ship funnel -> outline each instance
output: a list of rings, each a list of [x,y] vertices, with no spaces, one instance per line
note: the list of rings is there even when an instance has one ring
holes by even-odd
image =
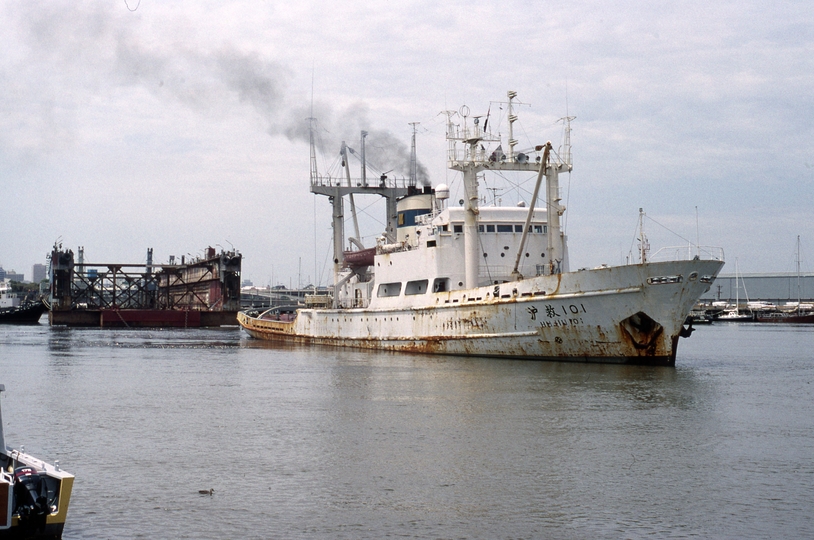
[[[408,238],[415,239],[419,236],[416,233],[418,224],[417,217],[427,214],[431,214],[433,210],[433,195],[430,190],[430,193],[416,192],[401,199],[397,203],[397,233],[396,238],[398,243],[406,242]]]

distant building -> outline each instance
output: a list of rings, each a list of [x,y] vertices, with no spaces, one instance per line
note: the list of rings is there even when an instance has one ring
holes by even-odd
[[[24,281],[24,275],[16,273],[15,270],[7,271],[0,267],[0,280],[5,279],[9,281],[16,281],[20,282]]]
[[[46,265],[42,264],[34,264],[32,268],[32,282],[39,283],[47,278],[47,269]]]

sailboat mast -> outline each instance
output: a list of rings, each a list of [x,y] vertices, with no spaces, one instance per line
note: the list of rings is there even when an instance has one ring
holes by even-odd
[[[735,261],[735,271],[736,277],[735,275],[736,287],[736,310],[739,310],[739,283],[738,281],[739,277],[739,273],[738,258],[736,258]]]
[[[797,236],[796,257],[796,262],[797,282],[798,300],[798,304],[797,309],[800,310],[801,298],[801,289],[800,274],[801,270],[800,261],[800,235]]]

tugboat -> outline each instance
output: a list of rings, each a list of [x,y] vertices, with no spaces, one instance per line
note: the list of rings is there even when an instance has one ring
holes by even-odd
[[[692,333],[682,325],[693,307],[724,265],[722,249],[697,246],[692,256],[684,245],[663,258],[664,249],[651,257],[640,214],[640,250],[638,263],[571,270],[561,217],[565,211],[560,198],[559,175],[571,172],[570,117],[564,118],[564,142],[557,152],[549,141],[518,151],[513,129],[516,92],[507,93],[508,137],[504,140],[486,129],[490,116],[472,116],[467,106],[447,114],[448,167],[462,175],[464,195],[457,206],[447,205],[450,192],[446,184],[417,186],[413,172],[403,186],[382,175],[379,182],[368,184],[362,162],[362,179],[350,179],[344,143],[341,154],[345,175],[319,176],[311,143],[311,192],[329,197],[333,207],[334,279],[332,294],[311,298],[304,308],[286,314],[272,310],[252,316],[241,311],[237,320],[251,337],[286,342],[436,354],[583,362],[675,365],[678,338]],[[348,197],[354,212],[353,194],[377,194],[387,199],[386,229],[379,238],[372,257],[345,253],[343,198]],[[536,178],[532,197],[514,207],[482,206],[478,188],[486,172],[503,178],[509,171]],[[350,240],[360,251],[372,248],[361,244],[358,233]],[[545,204],[537,204],[544,178]]]
[[[2,415],[0,410],[0,540],[11,539],[60,539],[63,531],[74,479],[73,475],[61,470],[58,461],[51,465],[25,453],[23,447],[17,449],[6,446],[3,430]],[[6,387],[0,383],[0,395]]]
[[[10,285],[4,281],[0,281],[0,324],[4,323],[17,324],[33,324],[38,322],[42,315],[47,310],[47,306],[40,299],[34,300],[26,300],[20,303],[18,299],[12,294]]]

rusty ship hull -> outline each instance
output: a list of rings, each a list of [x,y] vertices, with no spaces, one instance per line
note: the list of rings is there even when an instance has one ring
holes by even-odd
[[[416,301],[411,307],[385,306],[375,309],[300,309],[292,322],[238,313],[238,322],[254,338],[293,343],[421,353],[546,360],[673,366],[675,362],[679,336],[688,334],[684,324],[690,310],[723,266],[722,261],[692,260],[652,263],[595,269],[534,278],[473,289],[430,294],[425,306]]]

